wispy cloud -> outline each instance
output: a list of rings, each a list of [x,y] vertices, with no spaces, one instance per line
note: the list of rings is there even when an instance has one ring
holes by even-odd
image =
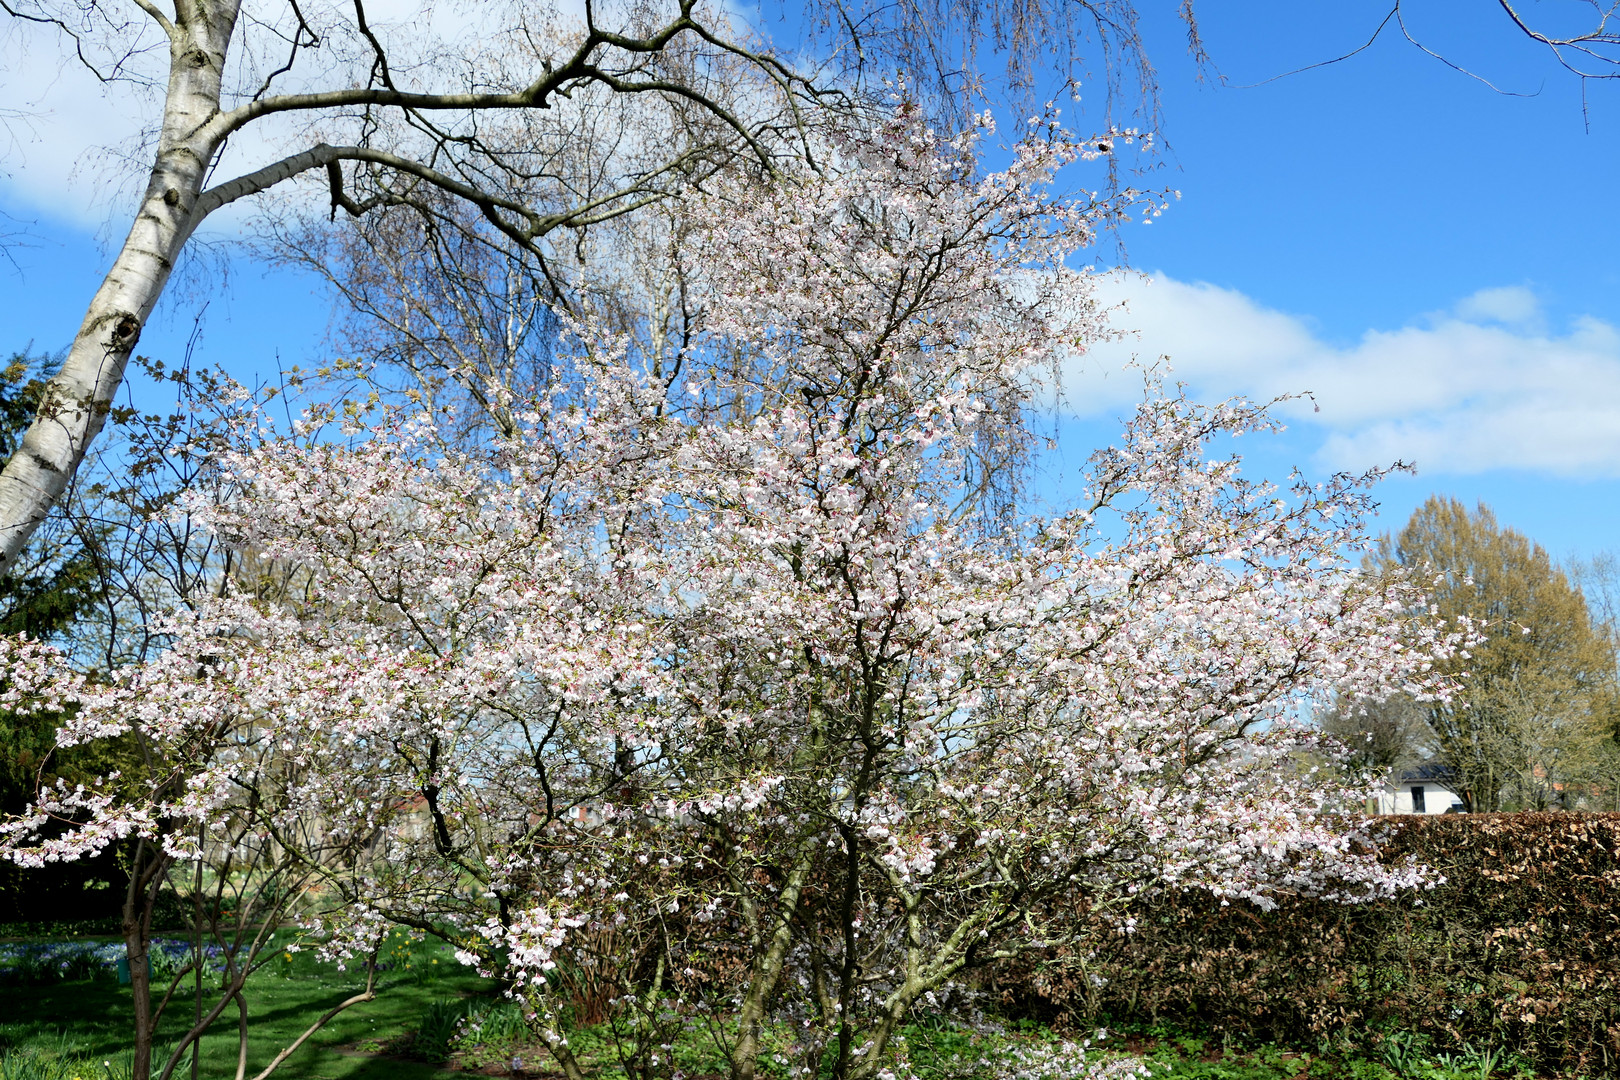
[[[8,17],[0,27],[0,81],[9,105],[0,134],[0,174],[11,202],[68,223],[94,227],[104,219],[111,204],[128,195],[132,171],[121,157],[138,145],[142,133],[154,125],[158,116],[151,90],[118,81],[102,83],[74,57],[65,35],[51,27]],[[123,59],[126,68],[160,80],[163,73],[154,54],[160,40],[155,28],[135,27]],[[114,58],[93,56],[105,71],[113,68]]]
[[[1482,290],[1413,325],[1391,330],[1369,330],[1353,345],[1325,343],[1305,319],[1263,306],[1241,292],[1157,274],[1150,278],[1112,277],[1101,288],[1105,300],[1121,305],[1113,324],[1132,333],[1066,365],[1066,408],[1080,416],[1116,411],[1139,392],[1140,378],[1126,369],[1129,362],[1167,358],[1174,375],[1203,399],[1241,394],[1262,398],[1309,391],[1314,399],[1291,402],[1278,411],[1321,432],[1319,463],[1330,468],[1361,468],[1398,459],[1417,463],[1427,472],[1468,473],[1508,468],[1572,476],[1620,476],[1620,331],[1607,322],[1583,317],[1556,331],[1550,330],[1535,294],[1519,285]]]

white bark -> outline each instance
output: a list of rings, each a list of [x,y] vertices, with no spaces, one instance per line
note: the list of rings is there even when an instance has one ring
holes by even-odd
[[[163,118],[152,170],[132,227],[103,283],[94,296],[60,371],[50,380],[37,415],[0,476],[0,572],[9,568],[65,489],[103,425],[130,356],[186,242],[197,222],[198,197],[220,137],[209,122],[219,114],[224,67],[239,8],[236,0],[181,0],[173,22],[152,11],[170,39],[170,70]]]

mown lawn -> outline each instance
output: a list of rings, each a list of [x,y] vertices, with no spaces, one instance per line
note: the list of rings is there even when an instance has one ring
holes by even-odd
[[[397,1056],[366,1053],[415,1029],[434,1004],[492,990],[488,983],[454,962],[446,948],[395,940],[385,956],[389,969],[379,975],[377,1000],[350,1007],[304,1044],[275,1075],[320,1080],[426,1080],[457,1075],[431,1065]],[[0,1054],[18,1078],[60,1076],[69,1080],[79,1068],[95,1070],[82,1080],[106,1078],[108,1061],[115,1077],[127,1070],[131,1037],[131,991],[109,975],[40,985],[0,981]],[[248,1076],[252,1077],[323,1012],[363,988],[364,972],[343,972],[306,954],[281,953],[248,983],[249,1036]],[[237,1012],[233,1005],[201,1042],[201,1076],[234,1076],[237,1057]],[[166,1011],[158,1042],[164,1054],[191,1024],[195,1001],[182,990]],[[189,1057],[176,1076],[190,1077]]]

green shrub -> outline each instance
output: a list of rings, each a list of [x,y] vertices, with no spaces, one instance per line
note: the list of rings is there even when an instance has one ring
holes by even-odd
[[[479,1004],[474,1000],[461,998],[435,1000],[430,1004],[420,1020],[411,1045],[411,1053],[422,1060],[437,1063],[445,1061],[450,1057],[465,1022]]]
[[[458,1023],[456,1031],[450,1042],[451,1051],[464,1068],[476,1071],[491,1066],[509,1066],[514,1059],[523,1060],[545,1052],[533,1044],[521,1008],[517,1003],[507,1000],[473,1001]],[[576,1054],[584,1049],[576,1045]]]

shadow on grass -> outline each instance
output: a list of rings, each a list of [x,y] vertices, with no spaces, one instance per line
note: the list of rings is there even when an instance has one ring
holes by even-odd
[[[448,973],[424,982],[407,979],[381,981],[377,999],[342,1012],[283,1064],[276,1075],[321,1080],[381,1080],[386,1077],[420,1080],[460,1075],[426,1063],[353,1051],[354,1044],[386,1042],[412,1030],[433,1001],[488,991],[488,984],[474,976]],[[105,978],[38,986],[0,985],[0,1048],[71,1045],[75,1053],[91,1059],[125,1057],[131,1044],[132,1007],[130,989]],[[261,973],[249,983],[249,1074],[254,1075],[328,1009],[360,989],[360,981],[332,970],[291,976]],[[237,1013],[232,1005],[202,1040],[201,1053],[203,1075],[234,1074],[237,1054]],[[157,1043],[160,1048],[172,1046],[192,1023],[195,1006],[183,987],[167,1009]],[[189,1066],[176,1072],[189,1077]]]

